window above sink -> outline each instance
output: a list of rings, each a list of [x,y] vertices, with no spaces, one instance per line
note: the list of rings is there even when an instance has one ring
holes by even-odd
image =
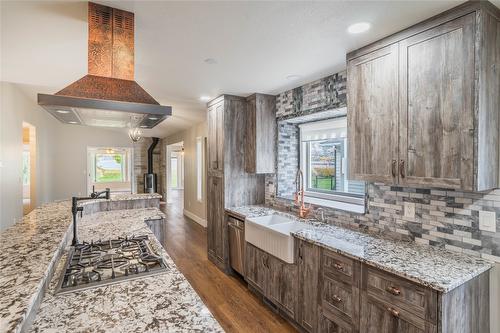
[[[304,201],[316,205],[360,213],[365,213],[365,181],[352,181],[347,178],[347,169],[349,162],[347,132],[347,120],[345,108],[319,112],[309,115],[280,121],[278,125],[278,196],[287,199],[292,199],[295,191],[295,175],[299,167],[304,172]]]

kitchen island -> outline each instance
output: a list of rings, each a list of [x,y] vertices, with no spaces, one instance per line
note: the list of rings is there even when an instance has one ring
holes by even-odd
[[[166,271],[155,275],[63,294],[55,294],[55,289],[64,266],[67,249],[67,244],[72,235],[71,231],[72,219],[69,201],[54,202],[37,208],[20,222],[0,234],[0,265],[1,271],[0,332],[41,331],[63,332],[68,331],[192,331],[218,332],[222,329],[157,240],[145,222],[153,220],[161,220],[165,217],[157,207],[160,195],[149,195],[115,196],[108,200],[82,202],[85,214],[78,224],[79,239],[87,241],[135,235],[146,235],[150,238],[157,253],[161,255],[167,267]]]

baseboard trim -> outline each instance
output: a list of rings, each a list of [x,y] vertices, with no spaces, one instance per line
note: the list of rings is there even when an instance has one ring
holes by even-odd
[[[188,211],[185,208],[183,211],[183,215],[184,215],[196,222],[204,227],[207,227],[207,222],[205,219],[201,218],[193,213]]]

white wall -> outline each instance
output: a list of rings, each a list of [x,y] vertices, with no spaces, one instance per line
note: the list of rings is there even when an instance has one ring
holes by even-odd
[[[22,122],[25,121],[36,127],[37,151],[36,176],[36,205],[52,200],[52,181],[49,175],[54,165],[54,157],[57,125],[51,115],[41,111],[30,92],[34,87],[23,85],[18,85],[4,82],[0,82],[0,160],[2,165],[0,169],[0,230],[10,225],[22,217],[22,152],[23,148],[22,135]]]
[[[184,145],[184,214],[206,227],[206,190],[205,186],[206,180],[206,169],[203,173],[203,194],[202,202],[198,201],[196,196],[197,192],[196,173],[196,138],[201,137],[205,138],[207,135],[207,123],[203,122],[190,128],[190,129],[172,135],[163,140],[163,144],[166,145],[177,143],[182,141]]]
[[[0,82],[0,140],[0,214],[0,230],[4,229],[22,218],[22,121],[27,122],[36,127],[37,150],[36,183],[37,190],[35,206],[58,199],[67,199],[74,195],[83,195],[87,192],[86,188],[87,146],[107,146],[132,147],[132,143],[125,132],[97,128],[67,125],[61,123],[54,118],[46,111],[37,105],[36,98],[36,92],[47,90],[38,87],[4,82]]]

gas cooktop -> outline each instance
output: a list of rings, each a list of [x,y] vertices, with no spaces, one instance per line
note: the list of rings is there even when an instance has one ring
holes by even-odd
[[[122,238],[112,239],[104,241],[90,242],[84,242],[73,247],[69,253],[64,272],[61,277],[57,292],[61,293],[84,289],[160,273],[166,271],[168,267],[161,256],[157,254],[150,241],[148,236],[133,236]]]

